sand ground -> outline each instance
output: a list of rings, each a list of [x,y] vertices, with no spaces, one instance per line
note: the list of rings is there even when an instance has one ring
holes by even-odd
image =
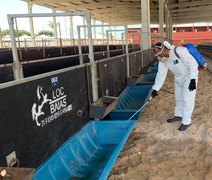
[[[181,122],[167,123],[166,120],[174,115],[174,95],[161,90],[158,96],[149,103],[139,119],[127,142],[121,152],[109,176],[108,180],[127,180],[131,179],[138,180],[212,180],[212,73],[208,71],[200,71],[196,100],[196,104],[192,118],[192,124],[186,131],[182,132],[178,131],[178,128],[181,124]],[[162,88],[162,89],[173,92],[173,78],[170,72]]]

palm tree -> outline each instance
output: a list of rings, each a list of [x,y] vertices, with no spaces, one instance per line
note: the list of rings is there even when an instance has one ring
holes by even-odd
[[[55,26],[54,21],[51,21],[49,19],[48,26],[52,29],[52,32],[53,32],[53,36],[57,36],[57,27],[56,28],[54,27]],[[55,28],[55,29],[54,29]]]
[[[54,28],[54,24],[52,20],[51,22],[49,19],[48,25],[52,30]]]

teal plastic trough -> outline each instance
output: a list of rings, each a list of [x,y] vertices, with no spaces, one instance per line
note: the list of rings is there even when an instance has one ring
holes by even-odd
[[[153,66],[151,67],[149,72],[158,72],[158,66]]]
[[[158,67],[159,63],[160,62],[153,62],[152,64],[151,62],[151,67]]]
[[[42,164],[37,168],[33,176],[33,180],[62,180],[75,179],[106,180],[113,165],[134,126],[137,121],[128,121],[92,121],[88,123],[77,133],[70,138],[53,154]]]
[[[141,111],[139,112],[137,112],[145,103],[149,98],[150,96],[150,92],[153,85],[153,83],[149,84],[148,82],[147,84],[143,84],[138,86],[130,86],[126,87],[123,91],[119,96],[115,107],[113,111],[110,114],[109,112],[109,116],[112,120],[121,119],[121,120],[130,119],[132,115],[133,116],[132,120],[138,120],[140,113],[145,109],[141,109]]]
[[[139,85],[139,83],[147,82],[154,83],[155,82],[156,74],[158,73],[154,72],[147,72],[149,73],[141,74],[136,81],[136,85]]]

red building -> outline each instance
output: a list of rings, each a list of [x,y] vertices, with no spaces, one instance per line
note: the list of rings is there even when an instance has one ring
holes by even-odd
[[[191,43],[195,45],[199,44],[208,43],[212,43],[212,26],[191,26],[187,25],[189,26],[174,26],[173,29],[173,43],[176,45],[180,45],[188,43]],[[140,28],[128,28],[129,31],[128,38],[132,40],[132,43],[134,39],[134,44],[140,44]],[[151,43],[154,44],[160,41],[159,36],[159,28],[157,27],[153,27],[155,28],[151,28]],[[164,32],[164,37],[166,37],[166,36]],[[165,32],[165,28],[164,31]]]

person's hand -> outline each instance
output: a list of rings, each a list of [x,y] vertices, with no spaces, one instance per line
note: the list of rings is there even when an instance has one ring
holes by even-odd
[[[154,98],[156,96],[158,96],[158,91],[154,90],[153,90],[151,94],[151,97]]]
[[[195,79],[191,79],[188,89],[190,90],[188,91],[192,91],[196,89],[196,84]]]

